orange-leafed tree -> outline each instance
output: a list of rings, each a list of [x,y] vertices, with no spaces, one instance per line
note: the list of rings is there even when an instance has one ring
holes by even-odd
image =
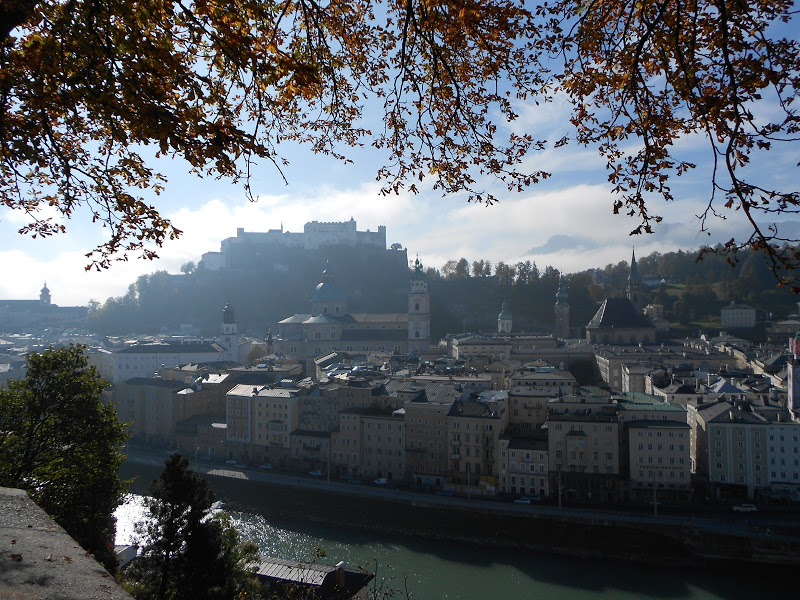
[[[733,264],[737,250],[747,246],[761,250],[778,278],[785,282],[795,281],[790,270],[797,266],[800,254],[790,228],[781,231],[780,220],[798,212],[799,196],[794,175],[775,182],[775,171],[761,169],[771,149],[775,159],[788,152],[793,167],[797,167],[800,118],[795,103],[800,83],[800,48],[796,39],[795,2],[791,0],[659,0],[648,2],[629,0],[558,0],[547,9],[555,20],[547,44],[551,53],[563,56],[563,70],[557,74],[558,85],[574,105],[572,119],[578,142],[596,147],[607,160],[608,178],[615,194],[613,212],[624,212],[640,221],[632,233],[650,232],[661,219],[652,199],[676,200],[669,185],[672,179],[698,166],[679,151],[680,144],[692,137],[705,140],[708,160],[701,176],[708,182],[707,203],[697,216],[704,232],[716,218],[743,218],[751,233],[743,239],[717,240]]]
[[[285,164],[277,145],[281,142],[306,142],[313,150],[347,159],[346,148],[369,143],[383,150],[388,159],[379,174],[387,191],[416,186],[421,178],[432,175],[442,191],[473,190],[475,165],[517,186],[537,176],[516,171],[519,160],[533,143],[530,137],[511,135],[498,144],[490,114],[513,120],[512,97],[536,86],[537,68],[529,64],[535,28],[531,14],[515,1],[459,2],[344,0],[185,0],[3,0],[0,6],[0,202],[32,216],[22,233],[48,235],[64,231],[64,221],[41,216],[44,205],[69,217],[79,208],[90,208],[93,219],[109,229],[109,239],[92,254],[90,266],[105,267],[131,250],[152,258],[155,248],[181,232],[145,200],[144,190],[161,192],[164,180],[143,157],[143,146],[154,145],[159,155],[184,158],[198,175],[229,177],[246,183],[254,160],[270,161],[278,170]],[[384,123],[375,133],[363,125],[362,112],[369,98],[383,103]]]
[[[148,144],[162,156],[183,158],[198,175],[243,180],[246,192],[254,160],[283,168],[282,142],[299,143],[347,161],[349,148],[369,144],[382,151],[386,163],[377,171],[385,193],[416,188],[427,177],[441,193],[465,192],[471,200],[493,202],[491,181],[496,177],[515,192],[550,175],[525,158],[535,151],[574,142],[596,148],[607,160],[614,210],[637,218],[636,233],[650,232],[659,218],[657,200],[674,200],[669,181],[696,166],[679,151],[684,138],[704,137],[712,160],[707,174],[708,202],[700,228],[716,217],[741,216],[751,225],[752,236],[726,243],[729,251],[747,245],[764,250],[780,277],[799,261],[791,239],[774,224],[798,207],[798,191],[761,178],[760,157],[779,148],[795,152],[798,130],[794,103],[800,75],[800,50],[792,32],[793,0],[550,0],[136,0],[2,0],[0,8],[0,203],[31,215],[23,232],[44,236],[62,231],[64,220],[48,220],[42,206],[69,216],[88,207],[94,220],[108,228],[108,238],[90,257],[90,266],[103,267],[133,251],[150,258],[161,243],[181,233],[145,199],[162,190],[165,181],[143,157]],[[575,109],[562,137],[548,141],[514,122],[522,104],[546,102],[555,97],[567,99]],[[383,123],[364,119],[378,103]]]

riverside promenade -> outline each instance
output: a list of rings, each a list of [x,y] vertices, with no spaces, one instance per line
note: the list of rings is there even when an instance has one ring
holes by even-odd
[[[408,489],[333,481],[327,478],[197,461],[189,455],[194,470],[207,475],[228,506],[239,510],[277,516],[300,516],[316,522],[376,531],[408,534],[431,538],[583,556],[617,557],[644,562],[656,562],[666,559],[697,566],[723,562],[800,566],[800,510],[773,510],[754,513],[734,513],[730,507],[673,507],[557,506],[550,504],[520,505],[507,500],[448,496]],[[169,456],[167,450],[129,449],[125,475],[140,474],[135,490],[141,494]]]

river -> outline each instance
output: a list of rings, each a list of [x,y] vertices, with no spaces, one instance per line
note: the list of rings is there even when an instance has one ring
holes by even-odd
[[[753,596],[783,598],[792,584],[788,570],[750,568],[734,571],[678,569],[668,567],[648,567],[625,562],[599,561],[485,548],[467,545],[374,534],[295,521],[270,521],[259,515],[233,512],[232,517],[235,525],[244,538],[255,540],[263,554],[300,561],[312,561],[317,548],[324,550],[326,556],[320,560],[331,565],[343,560],[350,568],[361,567],[377,572],[376,583],[397,592],[394,598],[410,597],[416,600],[480,600],[491,599],[514,600],[630,600],[664,599],[721,600],[752,600]],[[117,510],[118,526],[117,543],[129,543],[133,534],[133,523],[142,517],[141,496],[131,496],[129,501]]]

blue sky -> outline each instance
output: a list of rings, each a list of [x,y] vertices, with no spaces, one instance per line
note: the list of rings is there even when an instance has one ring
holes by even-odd
[[[723,242],[747,230],[739,214],[707,223],[711,236],[700,232],[698,216],[710,193],[709,168],[703,139],[683,139],[675,149],[698,162],[698,168],[672,183],[677,201],[667,205],[654,198],[652,207],[665,218],[652,235],[628,236],[639,221],[612,213],[613,198],[606,178],[605,161],[591,150],[574,145],[529,156],[528,167],[553,171],[553,178],[522,193],[511,193],[491,182],[483,182],[501,201],[494,205],[468,204],[465,196],[445,197],[423,185],[420,194],[380,195],[375,173],[382,157],[370,149],[352,153],[353,165],[313,154],[308,148],[286,148],[291,164],[285,171],[288,186],[270,164],[262,164],[254,173],[251,184],[260,201],[252,203],[246,199],[243,185],[224,180],[197,179],[181,161],[159,160],[154,166],[170,178],[164,193],[152,202],[185,233],[180,240],[166,243],[155,262],[132,258],[102,272],[85,272],[86,253],[103,240],[101,230],[88,224],[89,216],[79,214],[66,223],[68,234],[47,239],[30,239],[15,232],[25,221],[24,216],[0,209],[0,256],[5,276],[0,279],[0,299],[35,299],[45,280],[57,305],[70,306],[123,295],[139,275],[160,270],[178,273],[182,264],[199,260],[205,251],[219,250],[222,239],[235,236],[238,226],[254,232],[283,226],[285,231],[301,231],[306,221],[343,221],[354,217],[360,231],[387,225],[387,243],[399,242],[427,266],[441,267],[447,259],[506,261],[534,260],[540,268],[550,265],[567,273],[629,259],[634,243],[638,256]],[[550,105],[520,107],[520,117],[513,127],[553,140],[568,132],[568,107],[557,101]],[[791,185],[796,178],[798,155],[777,149],[757,167],[764,180]]]

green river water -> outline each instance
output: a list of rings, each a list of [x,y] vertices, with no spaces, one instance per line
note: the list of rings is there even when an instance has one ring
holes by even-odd
[[[386,536],[295,521],[269,521],[258,514],[232,513],[235,524],[243,536],[257,542],[263,554],[300,561],[311,561],[317,548],[322,548],[326,554],[320,561],[333,564],[343,560],[350,568],[361,567],[377,572],[376,584],[395,591],[392,598],[412,598],[418,600],[563,600],[693,599],[697,600],[770,598],[776,600],[794,597],[788,570],[750,568],[727,571],[644,566],[627,562],[590,560],[494,549],[404,537]],[[118,512],[118,543],[127,543],[132,533],[132,523],[141,518],[140,497],[134,496]]]

